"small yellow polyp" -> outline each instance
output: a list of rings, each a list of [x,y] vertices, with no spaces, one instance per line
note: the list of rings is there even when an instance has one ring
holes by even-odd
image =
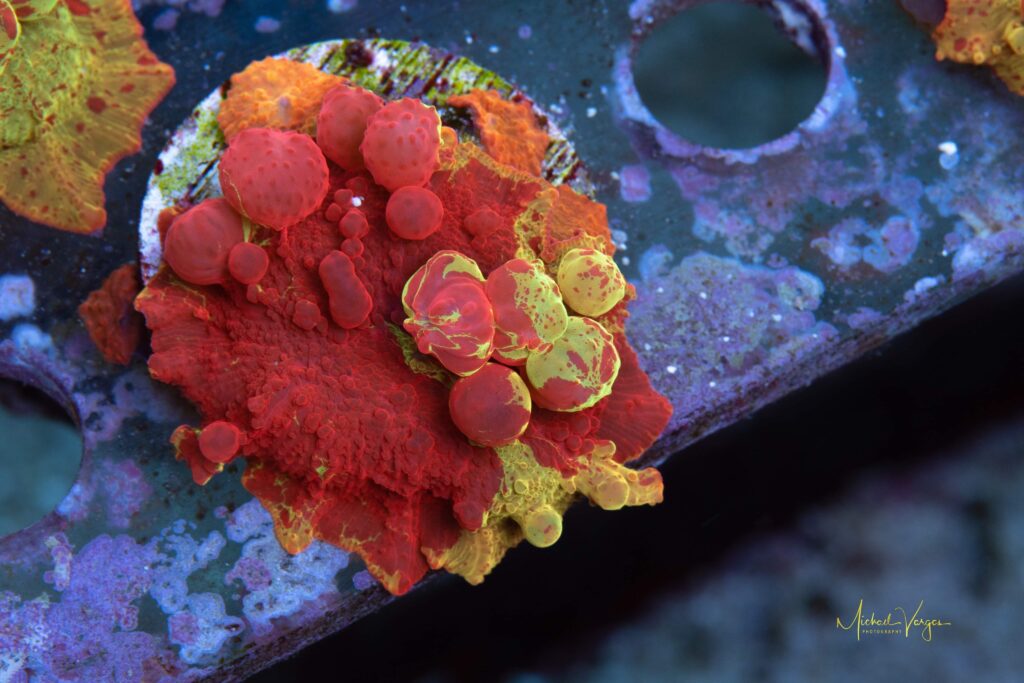
[[[591,317],[597,317],[605,314],[623,299],[626,289],[625,279],[613,260],[603,253],[593,249],[577,248],[566,253],[562,260],[557,273],[557,283],[567,305],[579,314]]]
[[[618,510],[625,506],[650,505],[660,503],[663,498],[663,484],[659,474],[652,468],[637,471],[626,467],[614,460],[615,444],[611,442],[603,442],[596,445],[594,451],[588,459],[581,459],[582,470],[570,480],[569,490],[581,493],[604,510]]]
[[[562,515],[549,505],[543,505],[531,511],[523,517],[515,518],[522,530],[526,540],[534,546],[542,548],[551,546],[559,539],[562,532]]]

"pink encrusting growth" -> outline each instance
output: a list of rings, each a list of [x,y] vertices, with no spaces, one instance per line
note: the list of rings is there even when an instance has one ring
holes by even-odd
[[[233,138],[220,163],[220,183],[226,199],[235,210],[258,224],[278,230],[301,221],[319,207],[328,189],[328,170],[325,158],[316,143],[308,136],[300,133],[263,128],[243,130]]]
[[[247,459],[242,482],[271,513],[279,541],[294,554],[318,538],[360,554],[372,574],[392,593],[404,593],[430,569],[447,569],[477,584],[521,539],[545,548],[561,535],[562,514],[579,492],[605,508],[660,502],[661,479],[654,468],[638,472],[623,466],[650,445],[667,422],[670,407],[649,385],[623,335],[624,299],[598,320],[569,315],[555,280],[561,259],[576,246],[614,252],[604,210],[593,200],[507,165],[442,125],[435,109],[409,98],[373,109],[374,98],[348,85],[329,92],[317,117],[320,138],[241,127],[221,161],[222,188],[228,198],[165,212],[167,264],[135,301],[152,332],[151,375],[179,387],[201,412],[204,428],[179,427],[170,440],[202,485],[236,456]],[[254,90],[245,105],[260,113],[267,109]],[[530,107],[508,108],[508,117],[530,115]],[[180,252],[193,243],[201,257]],[[517,141],[501,142],[512,153]],[[523,129],[512,119],[507,130]]]

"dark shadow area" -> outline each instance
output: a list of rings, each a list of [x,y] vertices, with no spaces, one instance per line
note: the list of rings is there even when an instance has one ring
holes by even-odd
[[[771,15],[754,6],[736,1],[719,1],[685,10],[655,27],[643,41],[634,60],[633,76],[641,99],[660,123],[685,139],[703,145],[722,148],[747,148],[766,143],[788,133],[810,115],[825,91],[826,79],[824,64],[802,50],[777,28]]]
[[[32,524],[54,509],[70,490],[80,467],[83,447],[81,435],[64,408],[41,390],[4,378],[0,378],[0,471],[3,475],[0,479],[0,537],[20,530]]]
[[[511,552],[493,575],[477,588],[450,577],[411,594],[252,680],[258,683],[296,680],[300,673],[342,667],[348,680],[403,681],[442,672],[446,680],[493,681],[510,672],[535,667],[549,670],[586,654],[615,625],[707,572],[723,554],[759,534],[785,526],[799,511],[829,500],[869,466],[907,466],[943,452],[1022,409],[1024,327],[1012,324],[1024,299],[1024,277],[1017,277],[899,338],[877,351],[671,458],[663,467],[667,498],[661,506],[608,513],[580,505],[567,516],[564,536],[553,548],[541,550],[523,546]]]

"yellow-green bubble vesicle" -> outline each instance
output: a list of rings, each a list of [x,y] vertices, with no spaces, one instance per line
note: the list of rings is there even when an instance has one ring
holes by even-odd
[[[485,365],[493,350],[494,327],[493,311],[483,288],[484,279],[475,261],[455,251],[443,250],[434,255],[408,279],[403,290],[402,301],[407,317],[403,326],[415,339],[420,352],[435,356],[448,370],[462,376],[472,374]]]
[[[594,317],[602,315],[610,310],[621,301],[625,294],[626,288],[625,279],[615,263],[610,257],[595,249],[572,249],[563,257],[557,273],[557,282],[566,303],[573,310],[579,314]]]
[[[485,290],[493,306],[496,328],[494,356],[508,365],[522,365],[530,352],[542,352],[550,349],[553,342],[564,334],[568,319],[568,315],[556,282],[545,273],[542,265],[522,259],[512,259],[489,273],[485,286]]]
[[[610,393],[620,368],[620,359],[611,334],[596,320],[570,315],[565,334],[554,342],[551,349],[542,353],[531,353],[526,362],[526,374],[537,404],[550,410],[572,412],[589,408]]]

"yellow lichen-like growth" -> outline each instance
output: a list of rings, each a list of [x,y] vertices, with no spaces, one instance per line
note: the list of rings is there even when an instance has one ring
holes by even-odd
[[[74,232],[93,232],[106,222],[103,188],[104,176],[119,159],[140,149],[140,130],[145,118],[175,82],[172,68],[158,61],[141,38],[142,30],[126,0],[75,0],[58,4],[45,14],[36,11],[22,26],[19,44],[0,76],[0,199],[16,212],[38,222]],[[31,5],[45,10],[47,3],[39,2]]]
[[[1014,93],[1024,96],[1024,4],[1019,0],[948,0],[945,18],[935,29],[933,36],[937,48],[935,57],[940,60],[947,59],[965,64],[989,65]]]
[[[587,458],[580,458],[581,471],[571,479],[568,487],[569,491],[578,491],[604,510],[618,510],[625,506],[654,505],[663,501],[663,483],[659,473],[654,469],[636,470],[626,467],[614,459],[616,448],[614,442],[606,441],[597,443],[593,452]]]
[[[573,310],[585,316],[598,317],[605,314],[622,300],[626,292],[626,281],[618,267],[610,257],[598,251],[589,249],[573,249],[563,257],[557,273],[557,282],[566,303]]]
[[[561,534],[563,515],[578,492],[603,509],[614,510],[627,506],[652,505],[662,502],[664,485],[657,469],[633,470],[615,461],[615,444],[609,441],[596,441],[591,451],[577,457],[579,468],[577,475],[567,477],[558,471],[538,464],[529,446],[519,442],[495,449],[502,461],[505,473],[504,481],[489,511],[484,527],[477,531],[462,531],[454,546],[441,552],[423,549],[431,567],[462,575],[469,583],[478,584],[500,562],[506,551],[524,539],[538,547],[547,547],[556,542]]]
[[[221,104],[217,121],[228,141],[243,129],[257,127],[298,131],[315,136],[316,119],[325,95],[332,87],[347,82],[341,77],[326,73],[309,64],[276,58],[268,58],[250,63],[244,70],[230,78],[231,85],[226,98]]]

